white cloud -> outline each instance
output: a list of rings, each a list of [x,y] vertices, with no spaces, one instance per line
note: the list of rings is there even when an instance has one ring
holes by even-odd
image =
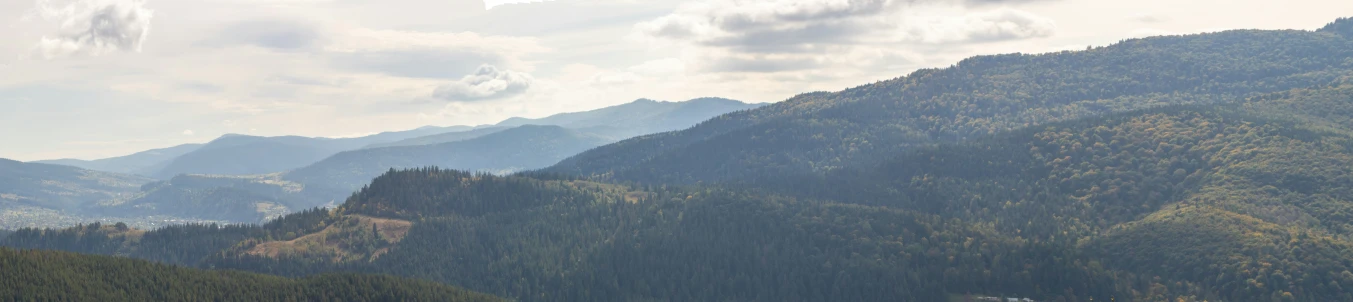
[[[628,69],[631,71],[639,74],[652,75],[665,75],[683,73],[686,69],[686,62],[678,58],[663,58],[665,59],[650,60],[638,65],[633,66]]]
[[[46,20],[59,20],[60,26],[56,33],[42,37],[34,48],[36,55],[48,59],[71,56],[84,55],[96,56],[119,51],[128,51],[139,52],[149,33],[153,11],[145,7],[146,2],[142,0],[81,0],[70,2],[64,5],[53,5],[50,0],[38,0],[38,5],[30,14]]]
[[[436,88],[433,95],[437,98],[454,102],[473,101],[499,99],[516,95],[524,92],[530,88],[534,79],[528,74],[498,68],[491,65],[483,65],[472,74],[464,77],[458,81],[446,84]]]
[[[898,50],[917,45],[970,44],[1047,37],[1055,33],[1057,25],[1050,19],[1008,7],[978,11],[968,9],[1003,1],[887,0],[708,0],[685,5],[672,14],[637,24],[632,36],[659,46],[684,47],[695,65],[706,71],[769,73],[797,71],[819,68],[824,66],[857,65],[861,58],[885,59],[914,56]],[[866,66],[897,65],[893,62],[878,61],[862,64]]]
[[[181,133],[186,136],[191,136],[195,135],[194,131],[190,129],[189,130],[185,130]]]
[[[643,80],[643,77],[631,72],[605,72],[596,74],[586,81],[587,84],[597,86],[610,86],[632,84]]]
[[[336,65],[361,71],[370,71],[405,77],[432,78],[453,78],[460,75],[462,70],[468,70],[485,64],[521,70],[530,66],[519,58],[527,55],[550,52],[550,48],[542,47],[535,38],[496,36],[486,36],[471,32],[448,33],[356,28],[346,30],[324,49],[331,56]]]

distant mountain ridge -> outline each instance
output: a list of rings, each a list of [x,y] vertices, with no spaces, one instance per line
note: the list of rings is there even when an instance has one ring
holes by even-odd
[[[657,101],[649,99],[640,99],[629,103],[581,112],[561,113],[537,119],[514,117],[490,126],[482,126],[472,130],[446,133],[369,146],[369,148],[436,144],[464,140],[511,128],[528,125],[554,125],[577,130],[617,140],[653,133],[658,133],[683,129],[722,114],[757,108],[766,105],[758,103],[749,103],[723,98],[699,98],[680,102]]]
[[[1277,30],[1236,30],[1216,33],[1136,39],[1083,51],[1068,51],[1040,54],[1006,54],[967,58],[948,68],[919,70],[909,75],[835,92],[806,93],[765,107],[723,115],[681,131],[638,137],[584,152],[548,169],[552,172],[601,177],[610,180],[685,184],[753,180],[770,175],[808,175],[860,165],[869,165],[917,146],[959,141],[1039,124],[1168,105],[1211,104],[1267,93],[1331,83],[1353,72],[1353,41],[1343,31],[1351,21],[1341,20],[1319,31]]]
[[[386,147],[428,145],[466,140],[525,125],[552,125],[565,127],[616,140],[644,134],[678,130],[717,115],[759,107],[763,104],[749,104],[723,98],[701,98],[683,102],[669,102],[644,99],[625,104],[584,112],[562,113],[539,119],[510,118],[495,125],[467,126],[427,126],[405,131],[395,131],[354,138],[327,138],[292,136],[264,137],[240,134],[227,134],[204,144],[189,144],[140,152],[131,155],[90,161],[71,159],[45,160],[35,162],[73,166],[92,170],[148,176],[160,179],[169,179],[182,174],[225,175],[255,175],[282,172],[303,167],[344,151]]]
[[[405,169],[431,166],[452,167],[465,170],[503,173],[544,168],[569,156],[614,141],[608,138],[558,126],[524,125],[470,139],[430,145],[386,147],[342,152],[312,165],[283,174],[284,178],[302,183],[332,185],[348,190],[355,190],[381,174],[391,169]]]
[[[201,148],[205,144],[185,144],[177,146],[159,149],[154,149],[140,152],[130,155],[89,161],[76,159],[66,159],[35,161],[35,163],[55,164],[79,167],[84,169],[147,176],[154,175],[173,159]]]

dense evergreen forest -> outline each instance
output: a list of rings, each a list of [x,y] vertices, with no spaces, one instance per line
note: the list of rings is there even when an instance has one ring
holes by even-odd
[[[809,93],[758,109],[724,115],[683,131],[640,137],[597,148],[561,162],[549,171],[615,180],[662,184],[690,184],[754,179],[789,174],[809,175],[847,167],[873,164],[917,146],[967,140],[1035,125],[1168,105],[1213,104],[1261,94],[1327,84],[1353,74],[1353,40],[1342,34],[1352,21],[1341,20],[1318,31],[1282,31],[1240,30],[1181,36],[1167,36],[1127,40],[1107,47],[1042,54],[1011,54],[968,58],[948,68],[919,70],[907,76],[831,93]]]
[[[378,275],[326,274],[298,279],[293,279],[233,271],[207,271],[154,263],[146,261],[104,256],[82,255],[65,252],[0,249],[0,298],[4,301],[473,301],[502,301],[498,298],[432,282]]]
[[[1240,31],[1132,40],[1083,52],[977,57],[947,69],[920,71],[910,76],[835,93],[810,93],[767,107],[725,115],[688,130],[646,137],[594,149],[548,170],[505,176],[429,168],[388,171],[334,209],[311,209],[259,225],[185,225],[144,232],[118,224],[94,224],[59,230],[22,229],[0,241],[5,246],[125,256],[199,268],[230,269],[297,277],[343,272],[387,274],[433,281],[523,301],[943,301],[961,295],[1025,297],[1040,301],[1353,301],[1353,235],[1353,84],[1347,81],[1353,73],[1353,21],[1342,20],[1319,31]]]

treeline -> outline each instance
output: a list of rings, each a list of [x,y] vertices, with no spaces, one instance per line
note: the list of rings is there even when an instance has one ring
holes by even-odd
[[[239,225],[193,224],[169,226],[151,231],[132,230],[122,223],[111,225],[96,223],[58,230],[25,228],[13,232],[11,236],[3,239],[3,245],[13,248],[59,250],[96,254],[124,256],[186,266],[201,266],[207,257],[220,253],[248,239],[271,240],[291,240],[305,234],[323,229],[323,222],[331,218],[328,210],[317,208],[288,215],[261,225]]]
[[[749,180],[786,175],[816,175],[838,169],[875,164],[917,147],[975,139],[1026,127],[1169,105],[1214,104],[1264,94],[1343,81],[1353,70],[1353,39],[1332,33],[1333,29],[1318,32],[1240,30],[1206,34],[1135,39],[1084,51],[1069,51],[1036,55],[1020,54],[972,57],[947,68],[920,70],[908,76],[856,87],[839,92],[806,94],[751,111],[727,115],[679,132],[637,138],[587,151],[549,169],[553,171],[614,181],[662,184],[691,184]],[[1346,20],[1330,27],[1348,27]]]
[[[0,247],[0,300],[7,301],[303,301],[502,301],[495,297],[431,282],[377,275],[328,274],[298,279],[293,279],[231,271],[206,271],[124,258],[86,255],[52,251],[15,250]]]
[[[850,203],[914,210],[990,226],[997,232],[1084,253],[1110,267],[1133,273],[1191,281],[1224,300],[1251,300],[1255,297],[1274,297],[1276,301],[1339,301],[1353,299],[1344,289],[1353,285],[1350,271],[1353,201],[1353,139],[1347,130],[1333,131],[1316,123],[1304,123],[1294,112],[1256,111],[1218,107],[1166,107],[1095,119],[1052,124],[968,143],[924,148],[873,168],[850,169],[815,178],[792,178],[746,185],[787,194],[816,197]],[[1248,107],[1271,108],[1267,101],[1299,102],[1287,99],[1259,98],[1249,103]],[[1315,99],[1302,99],[1303,107],[1324,108],[1326,103]],[[1343,102],[1353,98],[1353,89],[1341,88],[1343,98],[1323,98]]]

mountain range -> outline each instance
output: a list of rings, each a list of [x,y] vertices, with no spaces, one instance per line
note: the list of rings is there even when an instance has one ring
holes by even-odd
[[[1127,40],[1107,47],[1034,55],[1019,54],[973,57],[951,66],[839,91],[808,93],[768,106],[721,115],[684,130],[646,135],[594,148],[545,169],[504,175],[428,167],[386,171],[333,208],[298,211],[259,225],[186,224],[147,231],[131,239],[127,229],[83,226],[57,230],[21,229],[0,240],[2,246],[124,256],[190,267],[238,270],[294,277],[337,272],[384,274],[433,281],[520,301],[958,301],[986,297],[1023,297],[1038,301],[1353,301],[1353,187],[1353,19],[1341,19],[1318,30],[1247,30]],[[337,165],[336,170],[366,170],[359,165]]]
[[[559,114],[539,119],[512,118],[496,125],[439,127],[427,127],[355,138],[267,137],[227,135],[202,145],[185,145],[95,161],[60,160],[29,163],[9,162],[27,169],[0,170],[0,178],[8,173],[34,183],[67,181],[68,176],[44,173],[88,174],[87,178],[117,178],[124,185],[114,192],[108,187],[84,187],[90,183],[63,183],[63,190],[101,192],[72,200],[69,193],[43,195],[25,191],[39,188],[32,184],[15,182],[14,188],[0,188],[0,193],[26,203],[10,206],[14,217],[0,227],[48,226],[71,225],[75,221],[105,218],[156,217],[160,219],[130,222],[139,227],[172,221],[258,222],[303,209],[334,204],[387,170],[431,166],[503,173],[543,168],[582,151],[634,135],[677,130],[724,113],[756,108],[761,105],[716,98],[704,98],[681,102],[660,102],[646,99],[587,112]],[[38,163],[63,163],[89,170],[55,166]],[[149,175],[162,181],[127,174]],[[93,172],[102,168],[109,172]]]

